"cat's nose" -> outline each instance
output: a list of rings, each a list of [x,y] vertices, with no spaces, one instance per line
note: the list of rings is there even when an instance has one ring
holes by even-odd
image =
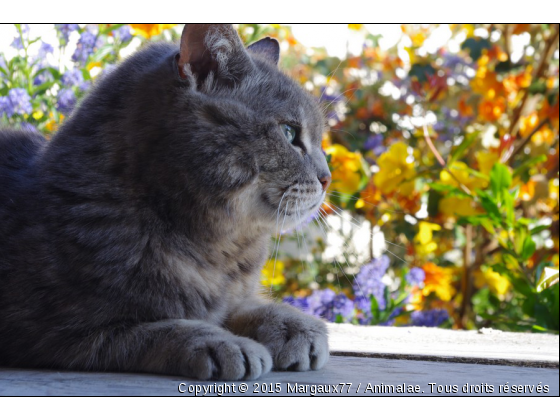
[[[320,183],[321,183],[323,191],[326,191],[331,183],[332,179],[330,175],[328,175],[318,178]]]

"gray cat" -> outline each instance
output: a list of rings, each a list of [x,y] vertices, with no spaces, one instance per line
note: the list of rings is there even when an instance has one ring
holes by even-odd
[[[100,81],[49,143],[38,134],[5,130],[0,132],[0,365],[68,369],[148,372],[227,380],[253,379],[273,369],[302,371],[321,368],[329,358],[325,324],[284,304],[272,303],[259,296],[259,275],[279,219],[285,218],[284,227],[293,226],[320,207],[331,178],[320,144],[325,121],[316,101],[277,69],[279,44],[269,37],[245,48],[232,25],[186,25],[179,47],[159,43],[140,51]]]

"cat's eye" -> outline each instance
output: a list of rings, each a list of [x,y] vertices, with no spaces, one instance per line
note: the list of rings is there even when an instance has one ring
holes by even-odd
[[[289,143],[293,143],[296,138],[297,133],[295,128],[287,124],[281,124],[281,128],[284,135]]]

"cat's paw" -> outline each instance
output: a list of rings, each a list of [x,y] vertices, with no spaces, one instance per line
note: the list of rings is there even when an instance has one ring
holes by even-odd
[[[185,373],[193,376],[200,380],[208,380],[212,379],[221,380],[253,380],[270,371],[272,366],[271,355],[264,346],[250,339],[229,334],[225,334],[217,336],[207,336],[199,339],[188,351],[185,363]]]
[[[305,371],[310,370],[317,370],[323,367],[327,362],[329,355],[327,331],[325,323],[318,319],[304,314],[296,313],[290,308],[275,315],[273,322],[267,323],[266,332],[258,339],[268,348],[272,355],[275,370]]]

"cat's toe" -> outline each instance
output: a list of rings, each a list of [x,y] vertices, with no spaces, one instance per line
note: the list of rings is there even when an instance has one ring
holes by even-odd
[[[306,317],[295,320],[290,320],[283,325],[284,337],[283,342],[278,342],[273,346],[276,350],[274,353],[274,368],[277,370],[300,371],[315,370],[322,368],[327,362],[329,354],[326,328],[322,322],[316,319],[310,317]]]
[[[267,349],[260,344],[252,340],[239,337],[228,339],[216,339],[206,341],[190,354],[185,374],[192,376],[200,380],[228,380],[255,379],[270,371],[272,364],[272,359]]]

